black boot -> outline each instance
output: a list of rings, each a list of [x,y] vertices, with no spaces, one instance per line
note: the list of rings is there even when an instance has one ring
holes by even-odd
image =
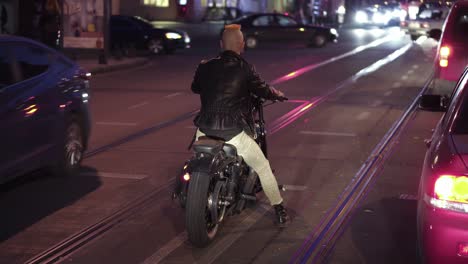
[[[281,203],[277,205],[274,205],[275,212],[277,217],[277,222],[279,226],[286,226],[290,221],[288,214],[282,203]]]

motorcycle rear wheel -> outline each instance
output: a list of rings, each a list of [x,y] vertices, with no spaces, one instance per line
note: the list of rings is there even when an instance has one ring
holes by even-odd
[[[195,247],[204,247],[211,243],[211,242],[215,237],[217,233],[219,225],[219,222],[213,223],[208,203],[210,195],[213,191],[214,186],[211,187],[209,174],[204,172],[193,172],[191,176],[190,182],[187,195],[186,208],[186,227],[189,240]]]

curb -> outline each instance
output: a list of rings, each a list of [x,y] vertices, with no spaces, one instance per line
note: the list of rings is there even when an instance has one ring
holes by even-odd
[[[145,65],[149,63],[151,59],[149,58],[143,58],[132,62],[119,64],[115,65],[106,65],[98,66],[91,68],[87,70],[91,72],[91,74],[95,75],[99,74],[112,72],[116,71],[129,69]]]

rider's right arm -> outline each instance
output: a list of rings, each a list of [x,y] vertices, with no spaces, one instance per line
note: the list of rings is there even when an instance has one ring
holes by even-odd
[[[252,65],[246,65],[247,67],[247,77],[248,87],[250,91],[250,92],[259,97],[269,100],[274,100],[278,98],[281,94],[282,93],[269,85],[261,78]]]

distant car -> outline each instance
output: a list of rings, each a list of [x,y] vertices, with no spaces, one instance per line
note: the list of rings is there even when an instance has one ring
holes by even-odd
[[[55,172],[61,175],[73,174],[79,167],[85,151],[90,133],[90,117],[87,103],[89,98],[88,90],[90,74],[83,70],[76,64],[54,50],[34,41],[24,38],[0,35],[0,147],[0,184],[18,176],[42,168],[53,168]]]
[[[426,141],[429,147],[426,153],[419,188],[417,218],[417,228],[419,251],[424,263],[431,264],[451,263],[449,264],[467,263],[468,259],[468,67],[461,76],[449,102],[445,104],[440,95],[423,95],[420,104],[421,108],[431,110],[439,110],[443,108],[446,112],[439,122],[430,141]]]
[[[398,25],[397,21],[399,20],[400,16],[401,8],[394,6],[371,6],[373,7],[368,7],[356,10],[354,18],[356,24],[362,26],[375,26],[384,27],[394,25]]]
[[[272,13],[274,14],[258,14],[245,16],[233,21],[232,23],[240,24],[245,37],[246,47],[251,49],[256,48],[260,45],[270,43],[283,43],[287,42],[294,43],[300,43],[306,45],[312,45],[316,47],[324,47],[327,43],[336,41],[338,37],[337,30],[333,28],[307,25],[302,25],[292,18],[285,15]]]
[[[127,48],[131,46],[137,49],[146,50],[154,54],[168,53],[172,53],[177,49],[182,49],[189,48],[191,40],[187,33],[179,30],[169,29],[157,28],[150,22],[140,17],[134,16],[113,15],[110,20],[110,35],[112,48]]]
[[[448,97],[452,92],[457,81],[468,63],[468,1],[459,1],[454,3],[448,15],[443,28],[443,32],[439,29],[434,29],[429,32],[429,36],[439,41],[437,56],[434,67],[434,78],[433,93],[444,95]]]
[[[448,8],[444,8],[441,6],[438,8],[430,9],[426,8],[419,13],[416,20],[406,20],[401,22],[401,26],[402,30],[409,34],[412,40],[416,40],[422,36],[427,36],[429,32],[433,29],[441,29],[447,16],[449,10]],[[421,6],[427,6],[425,4]]]

